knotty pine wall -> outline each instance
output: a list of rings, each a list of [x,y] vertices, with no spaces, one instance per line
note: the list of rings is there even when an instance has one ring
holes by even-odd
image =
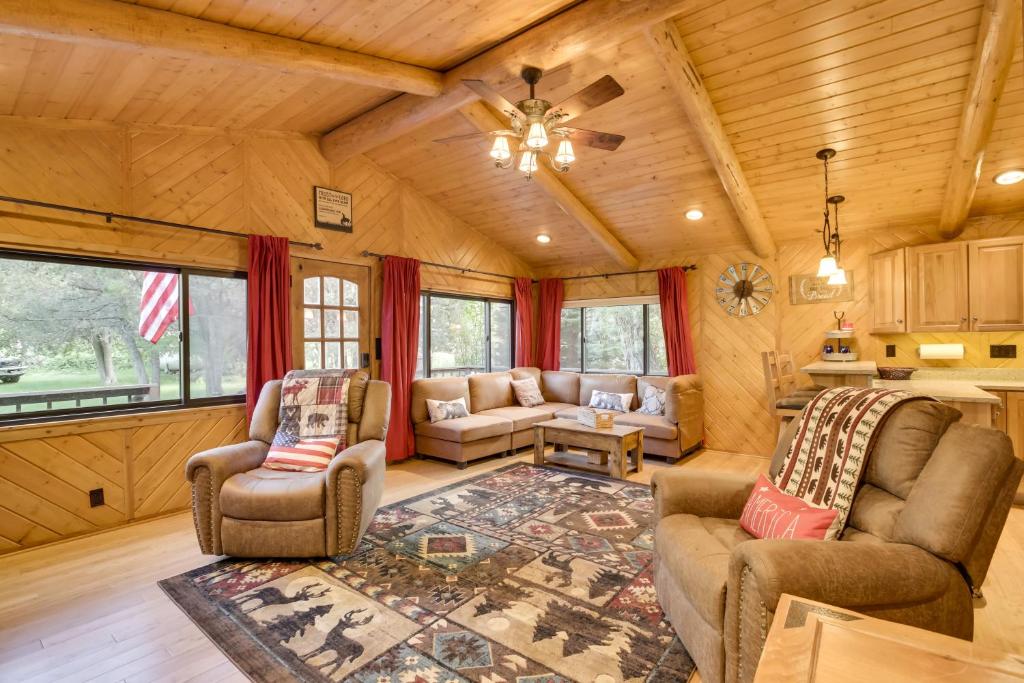
[[[292,256],[363,265],[371,269],[371,334],[379,335],[380,264],[376,259],[360,256],[364,249],[513,275],[530,275],[526,265],[363,157],[333,169],[321,158],[312,138],[289,134],[244,134],[210,129],[46,121],[0,118],[0,194],[213,227],[240,233],[274,234],[302,241],[323,242],[323,251],[294,247]],[[243,407],[225,407],[76,420],[33,426],[0,426],[0,554],[186,508],[190,499],[183,464],[194,451],[243,440],[246,432]],[[245,239],[115,222],[0,202],[0,248],[38,250],[228,269],[246,268]],[[312,185],[334,187],[354,194],[354,234],[313,228]],[[510,297],[509,281],[423,267],[424,288]],[[108,504],[90,509],[87,491],[102,486]]]

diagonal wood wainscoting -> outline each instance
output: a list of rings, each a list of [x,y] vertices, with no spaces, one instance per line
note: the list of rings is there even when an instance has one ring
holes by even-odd
[[[79,420],[32,427],[0,427],[0,554],[6,553],[187,508],[190,503],[190,489],[184,475],[185,462],[194,452],[246,440],[245,410],[243,406],[220,407]],[[104,490],[105,505],[90,508],[89,491],[98,487]]]

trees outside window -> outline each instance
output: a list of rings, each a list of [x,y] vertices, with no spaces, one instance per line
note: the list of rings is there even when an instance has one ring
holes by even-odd
[[[561,315],[561,368],[565,370],[592,373],[624,373],[642,375],[667,375],[667,360],[659,304],[632,303],[628,304],[563,308]]]
[[[462,376],[478,373],[510,369],[514,358],[512,325],[513,307],[511,301],[457,296],[424,292],[421,297],[421,318],[420,341],[416,377]]]

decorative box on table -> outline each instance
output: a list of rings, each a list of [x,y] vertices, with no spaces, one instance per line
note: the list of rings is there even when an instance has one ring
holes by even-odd
[[[610,428],[614,425],[613,421],[615,413],[608,411],[600,411],[587,407],[581,407],[577,414],[577,421],[587,426],[594,428]]]

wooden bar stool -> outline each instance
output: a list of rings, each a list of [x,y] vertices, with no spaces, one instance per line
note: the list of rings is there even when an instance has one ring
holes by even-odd
[[[778,435],[781,435],[789,421],[799,416],[809,401],[826,387],[811,384],[802,386],[798,385],[791,354],[767,351],[761,354],[766,386],[766,393],[770,415],[779,419],[779,428]]]

